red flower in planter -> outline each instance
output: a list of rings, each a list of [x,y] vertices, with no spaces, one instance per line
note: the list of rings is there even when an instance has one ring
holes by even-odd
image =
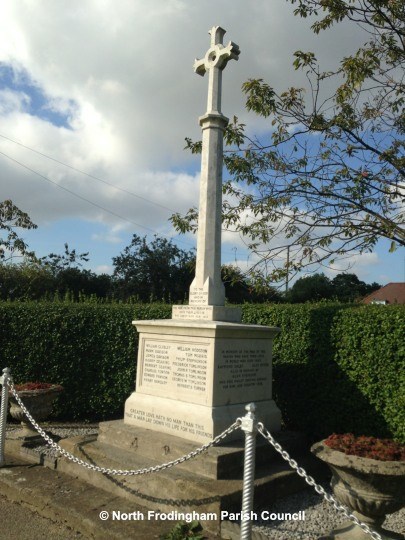
[[[344,453],[347,455],[352,455],[382,461],[405,461],[405,446],[388,439],[380,439],[372,437],[362,436],[357,437],[350,433],[345,434],[333,434],[324,441],[325,445],[333,449]]]
[[[32,382],[27,382],[27,383],[16,385],[14,385],[15,390],[18,392],[22,391],[43,390],[52,389],[60,391],[64,388],[60,385],[50,383]]]

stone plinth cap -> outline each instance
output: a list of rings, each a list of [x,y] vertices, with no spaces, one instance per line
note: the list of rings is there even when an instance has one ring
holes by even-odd
[[[271,327],[259,325],[243,324],[219,321],[183,320],[164,319],[162,320],[140,320],[131,322],[139,332],[156,334],[160,333],[165,334],[169,333],[179,335],[197,335],[209,337],[250,338],[267,339],[275,337],[281,330],[277,327]]]

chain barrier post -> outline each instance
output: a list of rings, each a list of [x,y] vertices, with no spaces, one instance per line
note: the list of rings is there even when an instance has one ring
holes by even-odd
[[[257,432],[257,421],[255,416],[256,406],[253,402],[245,406],[248,414],[241,418],[241,428],[245,433],[244,469],[243,478],[242,510],[241,513],[241,531],[240,540],[251,540],[252,528],[252,516],[253,508],[254,486],[255,464],[256,436]]]
[[[0,467],[3,467],[5,464],[4,452],[6,435],[6,425],[8,409],[8,393],[9,391],[8,382],[10,378],[10,368],[3,368],[3,374],[0,378],[0,383],[2,386],[1,400],[0,417]]]

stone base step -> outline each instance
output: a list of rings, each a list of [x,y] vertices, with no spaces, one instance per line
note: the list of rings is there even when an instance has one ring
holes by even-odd
[[[139,457],[148,459],[156,465],[176,459],[193,451],[200,445],[179,437],[129,425],[120,420],[116,421],[101,422],[99,428],[98,444],[103,445],[106,456],[117,459],[128,468],[132,468],[133,459]],[[244,447],[244,439],[227,443],[226,438],[221,445],[216,445],[205,452],[196,459],[180,464],[175,468],[191,471],[205,477],[215,479],[240,479],[243,471]],[[276,439],[288,453],[295,458],[301,454],[307,452],[310,445],[305,435],[297,432],[284,431],[273,434]],[[256,467],[281,459],[277,453],[272,447],[259,433],[257,436]]]
[[[242,487],[242,473],[230,479],[214,479],[201,475],[198,457],[190,461],[190,470],[181,469],[178,466],[155,473],[137,476],[111,476],[89,470],[64,458],[58,459],[57,470],[77,477],[112,494],[132,501],[136,504],[156,511],[167,512],[175,510],[179,512],[196,512],[205,530],[220,535],[222,511],[237,513],[241,511]],[[257,467],[255,477],[255,504],[267,505],[276,499],[301,490],[305,487],[304,481],[285,462],[271,461]],[[126,469],[122,450],[110,448],[91,437],[76,437],[61,441],[62,446],[77,457],[96,465],[113,469]],[[140,469],[173,460],[175,456],[166,456],[165,460],[157,460],[138,455],[132,455],[130,459],[131,469]],[[324,470],[311,455],[300,456],[299,465],[303,467],[318,480]]]

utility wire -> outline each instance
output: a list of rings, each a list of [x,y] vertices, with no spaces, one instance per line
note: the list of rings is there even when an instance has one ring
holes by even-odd
[[[72,166],[30,147],[5,135],[0,133],[0,137],[11,142],[31,151],[39,155],[79,173],[105,184],[117,190],[125,193],[171,212],[176,213],[176,211],[152,200],[139,195],[133,192],[117,186],[107,181]],[[0,152],[4,156],[30,171],[71,194],[117,217],[134,225],[138,226],[155,234],[160,234],[156,231],[125,218],[75,193],[55,182],[4,153]],[[178,240],[179,243],[191,246],[192,244]],[[174,238],[164,234],[160,235],[170,238]],[[229,254],[229,250],[225,251]]]
[[[0,133],[0,137],[31,151],[41,156],[53,161],[70,169],[80,173],[100,182],[122,192],[169,211],[175,214],[175,210],[154,201],[145,197],[139,195],[133,192],[117,186],[107,181],[74,167],[59,160],[43,153],[28,146],[20,142],[14,140]]]
[[[0,154],[29,171],[50,183],[65,191],[74,196],[90,204],[95,207],[104,211],[118,218],[131,224],[151,232],[158,235],[166,237],[170,239],[174,238],[162,233],[159,233],[153,229],[147,227],[135,222],[116,213],[74,192],[52,180],[47,177],[8,155],[0,151]],[[177,242],[187,245],[192,245],[181,241],[177,239]]]

